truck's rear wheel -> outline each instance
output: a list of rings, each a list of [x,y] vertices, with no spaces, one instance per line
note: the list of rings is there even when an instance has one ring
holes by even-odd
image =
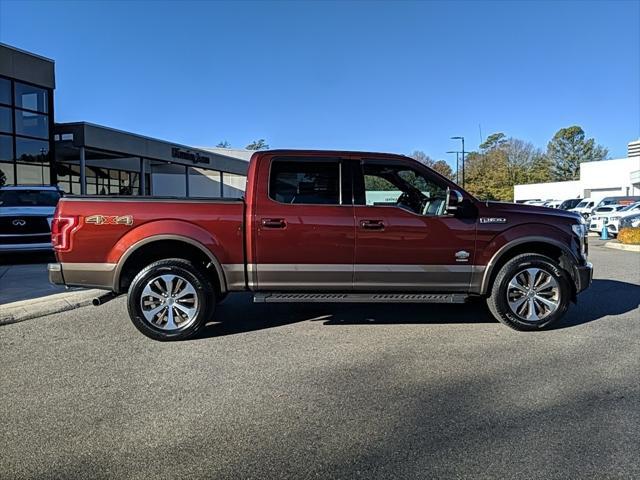
[[[187,260],[174,258],[157,261],[147,266],[133,279],[128,292],[128,311],[133,324],[146,336],[160,341],[185,339],[194,336],[204,325],[213,313],[215,305],[215,293],[211,282],[203,272]]]
[[[568,308],[571,293],[569,280],[566,273],[551,259],[543,255],[531,254],[523,254],[515,257],[506,263],[501,269],[496,277],[487,302],[489,308],[494,317],[502,323],[514,329],[525,331],[539,330],[549,326],[561,319]]]

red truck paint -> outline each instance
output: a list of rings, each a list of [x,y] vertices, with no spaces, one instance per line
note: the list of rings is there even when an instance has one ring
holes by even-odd
[[[143,197],[65,197],[59,203],[55,217],[74,219],[68,237],[58,239],[56,250],[58,263],[51,266],[50,275],[52,282],[102,288],[119,293],[126,291],[133,275],[129,261],[146,248],[144,258],[152,259],[154,242],[172,242],[170,256],[178,258],[195,248],[205,256],[222,297],[230,291],[390,292],[433,292],[488,295],[497,270],[513,252],[556,253],[573,283],[573,296],[589,285],[591,272],[585,256],[583,241],[572,230],[581,218],[573,213],[526,205],[479,201],[450,181],[409,158],[391,154],[325,151],[269,151],[255,153],[249,165],[245,200],[166,199]],[[343,174],[353,175],[353,183],[341,190],[356,198],[357,180],[362,178],[361,163],[383,161],[417,170],[443,187],[458,192],[465,213],[425,216],[395,206],[363,205],[345,198],[340,205],[279,203],[269,197],[271,165],[274,159],[312,160],[322,158],[340,159],[342,186],[348,183]]]

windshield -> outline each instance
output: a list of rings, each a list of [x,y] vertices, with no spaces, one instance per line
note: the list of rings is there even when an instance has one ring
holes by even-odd
[[[2,190],[0,193],[0,207],[55,207],[61,195],[57,191],[51,190]]]
[[[626,206],[620,209],[620,211],[626,211],[633,210],[640,207],[640,202],[636,203],[634,203]]]

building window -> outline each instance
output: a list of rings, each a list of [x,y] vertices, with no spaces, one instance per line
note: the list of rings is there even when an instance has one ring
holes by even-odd
[[[7,185],[12,185],[15,183],[14,170],[14,163],[8,163],[0,162],[0,186]]]
[[[243,198],[246,187],[246,176],[230,173],[224,172],[222,173],[223,185],[223,191],[222,193],[224,198]]]
[[[24,84],[19,82],[15,82],[15,106],[18,108],[44,113],[48,113],[48,91],[45,89],[30,85]]]
[[[3,104],[11,106],[12,105],[11,86],[11,81],[4,78],[0,78],[0,104]]]
[[[0,106],[0,132],[12,134],[13,132],[13,127],[12,112],[11,108],[5,107]]]
[[[215,198],[220,198],[222,195],[221,171],[190,167],[189,170],[189,195],[192,197]]]
[[[0,161],[13,161],[14,157],[13,152],[13,140],[11,136],[5,135],[0,135]]]
[[[50,171],[49,167],[42,164],[28,164],[16,163],[16,172],[19,184],[30,185],[46,185],[50,184]]]
[[[51,99],[51,92],[47,89],[25,84],[11,79],[2,77],[0,81],[0,160],[4,176],[0,175],[0,184],[9,185],[16,185],[51,184],[51,140],[50,136],[52,125],[49,103]]]
[[[39,140],[17,137],[16,138],[16,160],[22,162],[49,162],[49,142]]]
[[[49,139],[49,131],[48,116],[27,111],[15,110],[15,126],[16,134],[44,139]]]

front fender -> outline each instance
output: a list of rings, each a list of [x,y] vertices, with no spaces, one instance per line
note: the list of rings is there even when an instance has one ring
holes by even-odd
[[[517,247],[528,243],[535,244],[547,244],[558,248],[575,264],[580,263],[572,246],[573,237],[560,229],[550,225],[540,224],[528,224],[513,227],[500,233],[487,242],[480,250],[477,255],[477,264],[486,266],[481,279],[476,279],[476,284],[479,283],[479,293],[486,294],[489,288],[489,283],[496,265],[500,264],[502,259],[509,256],[510,252]]]

